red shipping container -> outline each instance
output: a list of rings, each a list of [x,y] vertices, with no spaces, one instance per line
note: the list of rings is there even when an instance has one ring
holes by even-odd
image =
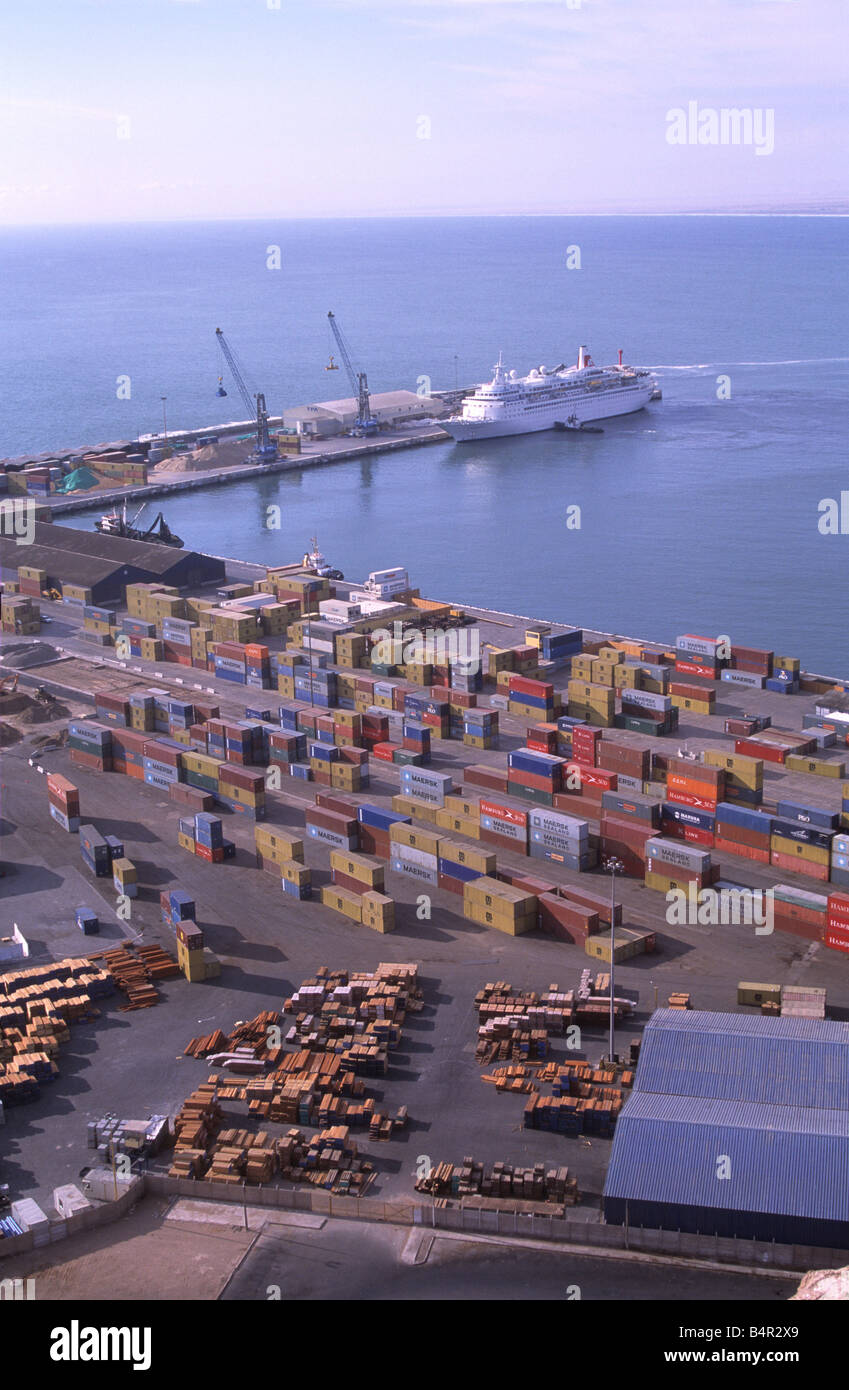
[[[370,752],[376,759],[392,763],[395,749],[397,746],[390,743],[383,742],[379,742],[372,745]]]
[[[542,775],[526,772],[516,768],[510,768],[508,774],[508,781],[517,785],[540,791],[549,792],[559,789],[560,783],[560,770],[559,765],[549,775]]]
[[[522,870],[517,871],[506,868],[497,871],[496,876],[499,880],[538,897],[546,893],[557,893],[557,885],[548,881],[529,874]]]
[[[669,681],[669,695],[704,701],[714,696],[715,692],[710,686],[676,681]]]
[[[352,799],[341,795],[323,792],[316,794],[315,805],[356,820],[358,803]]]
[[[74,748],[69,749],[70,761],[74,764],[94,770],[101,771],[112,771],[112,761],[111,757],[105,759]]]
[[[437,876],[437,882],[439,887],[460,897],[463,897],[464,882],[447,874],[438,871]]]
[[[507,792],[508,776],[507,771],[483,765],[467,765],[462,772],[462,781],[466,783],[503,793]]]
[[[450,705],[465,709],[477,708],[477,695],[472,692],[466,692],[452,689],[450,697]]]
[[[509,688],[510,694],[526,694],[549,703],[554,699],[554,688],[552,684],[531,679],[518,675],[510,675]]]
[[[544,933],[560,940],[566,940],[582,946],[588,935],[594,934],[598,930],[599,920],[597,913],[576,903],[571,903],[554,893],[544,893],[539,898],[539,926]]]
[[[618,774],[614,771],[575,760],[567,763],[563,770],[564,783],[569,778],[574,779],[575,773],[580,777],[581,785],[584,789],[593,787],[598,788],[602,791],[613,791],[617,789],[618,781]]]
[[[218,774],[219,784],[223,790],[227,785],[249,791],[256,795],[264,790],[265,782],[265,774],[261,771],[257,771],[241,766],[233,767],[229,761],[220,765]]]
[[[361,852],[371,854],[383,858],[389,858],[391,854],[391,844],[389,832],[359,823],[359,840]]]
[[[528,827],[528,812],[512,806],[482,798],[480,798],[480,816],[490,816],[505,821],[522,828]]]
[[[601,819],[601,836],[613,839],[638,850],[642,853],[645,842],[657,836],[657,828],[645,825],[633,818],[603,815]]]
[[[828,864],[818,864],[773,850],[770,856],[770,863],[774,866],[778,867],[785,871],[798,873],[815,880],[828,882],[829,876]]]
[[[526,853],[526,845],[508,836],[500,834],[496,831],[492,830],[481,829],[480,836],[480,841],[496,848],[521,854]]]
[[[332,775],[330,772],[316,771],[311,771],[311,780],[320,785],[327,786],[333,786]]]
[[[683,674],[693,675],[715,680],[718,676],[719,670],[718,666],[706,665],[688,661],[676,660],[675,665],[675,670]]]
[[[745,827],[729,824],[718,817],[715,828],[717,837],[737,846],[738,845],[748,846],[759,850],[770,849],[770,833],[751,830]]]
[[[364,749],[347,745],[340,748],[341,757],[340,762],[346,762],[361,767],[366,767],[368,762],[368,752]]]
[[[844,925],[828,920],[823,936],[824,944],[830,948],[849,953],[849,925]]]
[[[831,892],[828,896],[828,914],[831,921],[838,923],[845,923],[849,928],[849,893]]]
[[[716,834],[714,838],[714,848],[719,851],[760,863],[770,864],[770,848],[758,848],[728,840]]]
[[[695,809],[710,811],[715,810],[717,803],[716,794],[709,790],[700,794],[696,794],[692,792],[667,787],[667,800],[671,803],[683,805]]]
[[[356,834],[358,830],[358,822],[355,818],[337,813],[318,806],[306,808],[305,815],[305,823],[318,826],[348,837]]]
[[[571,902],[575,902],[598,913],[600,922],[609,926],[611,913],[609,896],[569,885],[559,885],[557,892]],[[623,912],[622,903],[617,903],[614,910],[614,925],[621,925]]]
[[[779,746],[761,743],[745,738],[735,739],[735,753],[743,754],[749,756],[783,764],[788,750]]]
[[[793,935],[808,940],[821,941],[823,933],[821,926],[817,927],[807,922],[790,917],[778,911],[777,909],[784,904],[775,904],[773,916],[773,926],[775,930]]]
[[[372,891],[369,885],[351,876],[345,874],[336,869],[332,869],[331,874],[331,879],[332,883],[349,890],[359,895]]]
[[[600,788],[591,788],[587,791],[592,794],[585,795],[562,792],[554,794],[552,800],[553,809],[570,814],[575,814],[584,819],[598,820],[602,812],[601,802],[602,792]]]

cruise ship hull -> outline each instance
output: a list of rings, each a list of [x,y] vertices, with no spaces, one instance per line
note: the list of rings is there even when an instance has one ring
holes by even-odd
[[[524,434],[552,429],[556,421],[567,422],[573,415],[578,424],[586,424],[636,412],[648,403],[655,388],[653,382],[643,387],[636,387],[623,398],[613,401],[585,393],[579,401],[566,400],[534,418],[527,412],[489,420],[471,420],[455,417],[441,419],[438,424],[458,442]]]

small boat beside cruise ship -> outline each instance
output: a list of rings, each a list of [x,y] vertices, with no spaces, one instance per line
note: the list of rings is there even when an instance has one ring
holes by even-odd
[[[586,346],[580,346],[576,365],[567,367],[564,363],[552,369],[542,366],[533,369],[524,377],[506,369],[499,353],[492,380],[477,386],[473,394],[464,398],[459,413],[440,420],[439,424],[458,442],[547,430],[566,422],[573,427],[637,411],[662,396],[656,380],[648,369],[623,365],[621,350],[618,364],[604,367],[595,366]]]

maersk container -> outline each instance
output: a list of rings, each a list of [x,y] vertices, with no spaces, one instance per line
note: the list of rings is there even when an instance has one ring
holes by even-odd
[[[533,808],[528,815],[528,823],[532,830],[537,830],[565,838],[584,841],[588,839],[589,827],[586,820],[571,816],[558,812]]]
[[[482,830],[492,832],[523,844],[527,844],[527,825],[520,826],[506,820],[487,815],[482,815],[480,823]]]
[[[765,678],[754,673],[736,669],[723,669],[719,675],[722,682],[763,690]]]
[[[639,689],[625,688],[622,692],[622,699],[623,711],[626,706],[644,707],[660,713],[667,713],[672,707],[672,696],[657,694]]]
[[[647,840],[644,847],[647,859],[653,860],[676,867],[683,867],[694,871],[705,872],[710,868],[711,858],[709,851],[690,848],[680,842],[656,837]]]
[[[403,860],[394,856],[390,861],[390,871],[403,874],[417,881],[427,883],[434,886],[438,886],[438,869],[425,867],[416,863]]]

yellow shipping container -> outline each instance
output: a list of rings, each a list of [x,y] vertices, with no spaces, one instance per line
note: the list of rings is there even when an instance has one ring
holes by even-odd
[[[295,860],[303,863],[304,857],[304,848],[302,838],[279,827],[273,826],[255,825],[255,840],[256,848],[265,856],[272,858],[279,854],[283,860]]]
[[[758,1006],[765,1002],[781,1004],[781,986],[776,984],[765,984],[753,982],[739,982],[737,989],[737,1005]]]
[[[395,821],[390,827],[390,843],[403,845],[416,849],[428,854],[437,855],[441,837],[433,831]]]
[[[311,887],[311,869],[294,859],[284,859],[279,865],[282,878],[289,882],[297,884],[301,888]]]
[[[480,821],[471,817],[457,816],[450,810],[437,809],[435,825],[443,829],[475,839],[480,838]]]
[[[770,837],[770,850],[785,855],[791,855],[804,863],[808,863],[828,866],[830,862],[830,849],[800,842],[780,834],[773,833]]]
[[[362,906],[361,895],[334,885],[328,884],[323,886],[321,892],[321,903],[325,905],[355,921],[362,922]]]
[[[370,890],[361,895],[361,917],[362,923],[371,929],[383,933],[391,932],[395,927],[395,903],[392,898],[380,892]]]
[[[458,816],[468,817],[479,821],[480,817],[479,799],[467,798],[457,795],[449,794],[444,797],[444,807]]]
[[[819,758],[812,759],[802,755],[788,754],[785,759],[784,767],[791,771],[803,772],[835,779],[841,779],[845,774],[846,768],[845,761],[834,762]]]
[[[531,915],[510,917],[491,908],[487,908],[474,903],[469,903],[464,900],[464,915],[466,919],[491,928],[512,936],[522,935],[534,930],[537,924],[537,912]]]
[[[183,833],[185,832],[178,831],[178,845],[184,849],[194,853],[195,847],[195,842],[193,836]]]
[[[439,857],[448,861],[474,870],[482,876],[492,876],[496,870],[496,855],[492,852],[447,838],[443,838],[440,843]]]
[[[385,863],[374,856],[339,850],[331,850],[330,857],[331,868],[374,889],[382,889],[385,870]]]

